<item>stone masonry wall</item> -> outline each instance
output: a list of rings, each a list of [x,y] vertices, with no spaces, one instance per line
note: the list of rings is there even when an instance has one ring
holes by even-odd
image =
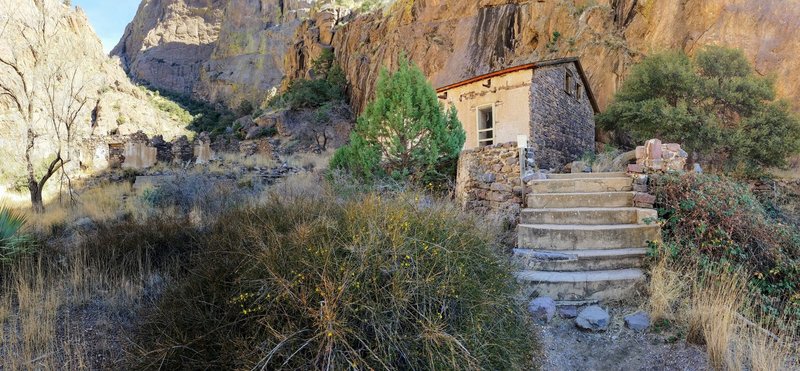
[[[520,176],[519,153],[515,143],[506,143],[466,150],[460,154],[458,166],[455,195],[458,203],[465,210],[481,213],[500,213],[516,221],[520,209],[522,189],[520,185]]]
[[[587,94],[587,87],[583,86],[579,97],[567,94],[565,87],[566,71],[567,67],[572,73],[573,81],[583,84],[574,64],[570,63],[539,68],[535,69],[531,91],[531,143],[536,155],[536,163],[542,169],[559,169],[566,164],[576,160],[585,154],[593,152],[595,144],[595,129],[594,112]]]

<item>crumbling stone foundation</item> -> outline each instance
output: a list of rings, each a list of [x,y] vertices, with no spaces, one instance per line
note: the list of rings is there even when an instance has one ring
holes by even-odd
[[[515,143],[506,143],[472,149],[463,151],[459,157],[455,195],[458,203],[465,210],[481,213],[491,213],[500,214],[515,221],[519,214],[522,198],[522,187],[520,183],[520,167],[519,150]]]

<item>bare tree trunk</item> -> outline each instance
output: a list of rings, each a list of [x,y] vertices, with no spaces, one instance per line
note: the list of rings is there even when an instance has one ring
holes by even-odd
[[[42,195],[42,191],[36,179],[33,162],[32,159],[35,140],[35,135],[32,129],[30,127],[27,132],[27,143],[25,155],[28,177],[28,186],[30,194],[32,208],[35,213],[39,214],[44,213],[45,210]]]
[[[42,192],[37,183],[33,182],[34,183],[29,183],[29,187],[30,195],[31,199],[32,209],[35,213],[40,214],[44,213],[45,209],[43,201]]]

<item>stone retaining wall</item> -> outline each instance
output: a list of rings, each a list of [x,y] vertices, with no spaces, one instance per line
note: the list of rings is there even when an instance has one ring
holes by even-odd
[[[481,213],[498,213],[515,220],[520,210],[522,191],[520,180],[519,150],[515,143],[505,143],[463,151],[459,157],[455,195],[457,202],[465,210]]]

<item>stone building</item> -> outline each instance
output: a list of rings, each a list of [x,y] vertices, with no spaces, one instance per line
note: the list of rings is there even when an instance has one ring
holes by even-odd
[[[594,114],[599,111],[587,78],[577,58],[564,58],[521,65],[479,76],[436,89],[440,99],[447,106],[455,106],[467,136],[464,149],[469,150],[492,145],[517,141],[519,135],[527,135],[538,166],[544,169],[559,169],[566,164],[594,151],[595,139],[595,127]]]

